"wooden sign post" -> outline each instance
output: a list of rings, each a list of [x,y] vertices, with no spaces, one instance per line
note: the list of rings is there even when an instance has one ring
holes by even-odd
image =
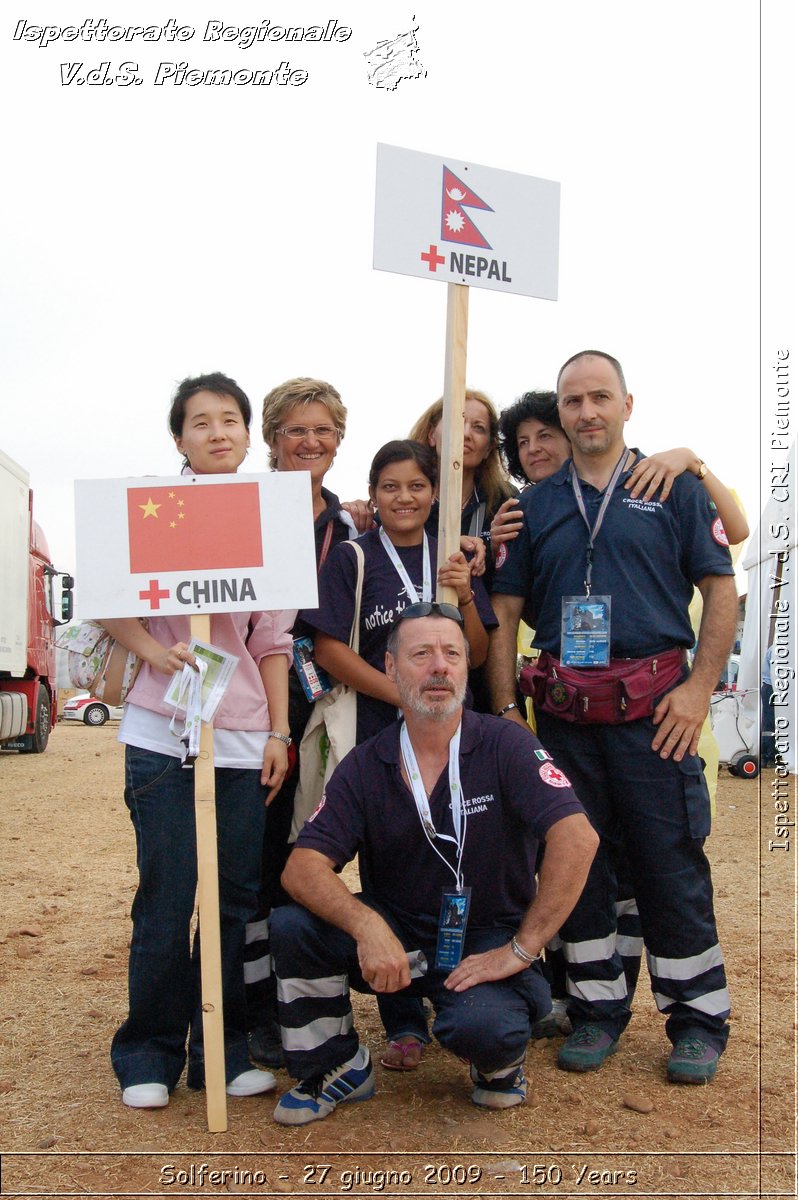
[[[210,1132],[226,1132],[227,1119],[220,925],[213,725],[202,721],[200,736],[200,752],[194,767],[199,923],[201,942],[201,993],[207,1125]],[[191,637],[210,644],[210,614],[201,614],[190,617]]]
[[[444,383],[444,399],[441,426],[442,435],[439,480],[438,568],[459,549],[461,532],[465,392],[466,386],[467,333],[468,319],[468,287],[460,284],[450,283],[447,290],[447,314]],[[438,587],[436,597],[438,601],[457,605],[456,589],[452,587]]]

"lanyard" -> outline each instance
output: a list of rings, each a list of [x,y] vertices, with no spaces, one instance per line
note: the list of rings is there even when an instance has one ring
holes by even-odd
[[[393,544],[381,525],[379,533],[381,543],[405,587],[408,596],[411,603],[417,603],[420,599],[427,602],[432,601],[431,563],[428,540],[426,531],[423,536],[423,569],[422,594],[420,598]]]
[[[428,800],[406,724],[403,720],[400,736],[400,744],[403,762],[408,777],[421,824],[427,838],[434,851],[454,875],[458,892],[463,890],[462,861],[466,833],[467,815],[462,802],[459,769],[459,753],[461,729],[459,725],[449,744],[449,782],[451,805],[455,836],[438,833],[433,822]],[[453,843],[457,848],[457,867],[453,867],[435,845],[436,838]]]
[[[185,706],[185,716],[182,730],[178,728],[179,723],[178,710],[170,720],[170,731],[180,738],[182,748],[181,755],[184,764],[192,764],[199,754],[202,706],[202,687],[209,664],[202,659],[197,657],[198,670],[194,670],[188,663],[184,664],[180,680],[180,688],[178,698],[178,709]]]
[[[586,596],[590,597],[593,561],[593,552],[595,540],[603,523],[604,517],[611,498],[623,470],[629,452],[625,445],[604,493],[601,505],[595,522],[592,529],[587,515],[579,479],[572,460],[569,469],[569,474],[578,507],[589,533],[589,539],[586,554],[586,570],[584,583]]]

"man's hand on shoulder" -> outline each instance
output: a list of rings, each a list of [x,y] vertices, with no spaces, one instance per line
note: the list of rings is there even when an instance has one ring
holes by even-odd
[[[687,753],[695,754],[702,727],[708,711],[709,701],[705,689],[690,678],[664,696],[654,711],[653,723],[659,727],[651,745],[652,750],[659,753],[663,759],[673,757],[674,761],[680,762]]]
[[[381,916],[373,910],[369,910],[356,934],[358,960],[363,978],[375,992],[383,993],[395,992],[410,985],[410,972],[407,953],[399,940]]]

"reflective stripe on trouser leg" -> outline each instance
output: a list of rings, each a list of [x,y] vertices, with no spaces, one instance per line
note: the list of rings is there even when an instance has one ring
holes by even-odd
[[[615,905],[617,926],[616,947],[622,959],[628,994],[627,1002],[630,1006],[635,992],[639,976],[640,966],[644,945],[639,914],[635,898],[631,897],[617,900]]]
[[[659,956],[647,955],[654,997],[660,1011],[670,1014],[678,1004],[689,1013],[682,1013],[682,1023],[687,1027],[690,1023],[690,1014],[694,1015],[696,1024],[702,1028],[707,1018],[726,1020],[730,1010],[730,999],[726,981],[722,953],[719,945],[715,944],[703,953],[682,959],[670,959]]]
[[[274,986],[269,933],[269,914],[247,923],[245,934],[244,961],[244,979],[246,990],[248,1025],[251,1030],[264,1023],[270,1013],[274,1016]]]
[[[626,997],[627,987],[623,969],[617,970],[620,957],[616,950],[616,938],[614,934],[602,939],[594,939],[582,942],[563,941],[562,946],[567,964],[567,987],[569,995],[583,1000],[591,1005],[600,1005],[604,1003],[613,1003]]]
[[[591,901],[596,894],[596,879],[600,882],[604,869],[600,861],[596,867],[594,882],[589,878],[579,902],[561,931],[562,949],[566,961],[568,1013],[574,1027],[588,1023],[601,1024],[614,1039],[620,1036],[630,1018],[627,996],[628,986],[614,928],[600,936],[583,936],[588,933],[597,933],[602,924],[606,930],[607,919]],[[609,917],[610,924],[614,915],[614,908]]]
[[[351,1058],[358,1049],[358,1037],[354,1028],[349,993],[348,972],[357,970],[357,951],[354,939],[295,904],[274,910],[271,920],[271,939],[274,967],[277,978],[278,1011],[286,1068],[295,1079],[303,1079],[323,1073]]]
[[[244,962],[244,980],[247,985],[254,984],[269,979],[272,974],[272,965],[270,953],[266,953],[261,957],[257,959]]]

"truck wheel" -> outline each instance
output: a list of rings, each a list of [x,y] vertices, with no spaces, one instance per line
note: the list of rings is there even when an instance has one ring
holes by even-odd
[[[104,706],[97,704],[86,705],[83,716],[84,723],[91,726],[102,726],[108,721],[108,713]]]
[[[754,755],[747,752],[742,752],[737,754],[729,765],[730,772],[734,768],[733,772],[736,776],[747,779],[754,779],[759,775],[760,769],[760,764],[758,758]]]
[[[37,696],[35,720],[33,733],[25,738],[25,745],[21,752],[26,753],[42,753],[46,748],[48,742],[51,727],[50,714],[50,701],[48,693],[44,687],[39,687]]]

